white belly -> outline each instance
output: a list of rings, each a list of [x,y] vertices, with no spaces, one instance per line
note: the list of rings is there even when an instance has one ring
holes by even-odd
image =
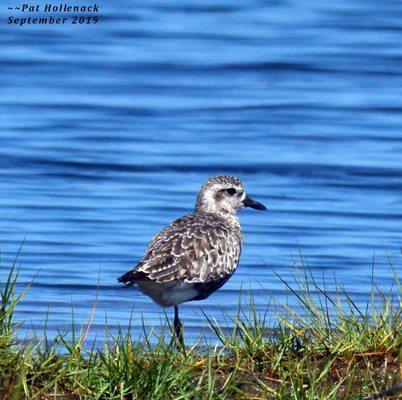
[[[141,291],[148,296],[154,301],[161,306],[166,307],[175,306],[180,304],[191,300],[195,298],[198,294],[191,283],[184,282],[180,283],[176,281],[167,282],[163,283],[148,281],[143,281],[137,283]]]

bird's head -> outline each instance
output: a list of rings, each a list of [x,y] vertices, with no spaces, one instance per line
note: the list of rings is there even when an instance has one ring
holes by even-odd
[[[249,198],[245,192],[243,183],[238,178],[224,175],[220,175],[211,178],[204,183],[199,192],[196,203],[196,211],[211,212],[221,214],[229,214],[234,215],[241,209],[245,207],[250,207],[259,210],[267,210],[267,208],[262,204]]]

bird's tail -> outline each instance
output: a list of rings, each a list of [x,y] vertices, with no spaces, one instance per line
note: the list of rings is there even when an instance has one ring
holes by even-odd
[[[134,270],[130,270],[118,278],[116,279],[120,282],[125,284],[130,283],[132,282],[133,284],[135,283],[134,278],[135,272]]]
[[[127,287],[132,286],[138,282],[141,281],[147,280],[147,276],[144,272],[134,269],[127,272],[118,278],[116,279],[120,282],[126,284]]]

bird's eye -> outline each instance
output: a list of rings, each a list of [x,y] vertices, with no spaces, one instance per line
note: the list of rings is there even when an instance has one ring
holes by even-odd
[[[236,189],[234,188],[230,188],[226,189],[226,192],[230,195],[232,196],[236,194]]]

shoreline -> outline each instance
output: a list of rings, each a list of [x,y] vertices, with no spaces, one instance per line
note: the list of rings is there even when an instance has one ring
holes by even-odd
[[[349,399],[396,398],[402,379],[402,307],[401,294],[396,302],[393,294],[380,292],[373,279],[371,299],[365,309],[358,309],[346,292],[341,287],[335,292],[327,292],[316,283],[312,273],[301,272],[291,284],[282,281],[291,296],[295,296],[303,310],[301,315],[285,304],[278,304],[277,318],[278,322],[274,329],[266,326],[265,321],[253,306],[252,298],[247,307],[239,307],[238,313],[231,321],[233,329],[221,327],[205,317],[220,346],[202,347],[202,337],[196,343],[178,350],[168,318],[161,329],[145,333],[141,339],[130,336],[130,328],[111,333],[105,325],[105,339],[101,348],[97,348],[88,338],[95,307],[86,327],[80,332],[59,333],[53,342],[44,329],[43,335],[31,338],[26,342],[18,342],[18,323],[13,312],[22,298],[29,290],[29,286],[17,293],[18,269],[14,263],[5,282],[0,286],[0,394],[1,400],[22,399],[56,399],[60,400],[91,399],[287,399]],[[394,283],[402,294],[400,282],[394,269]],[[312,295],[313,288],[320,296]]]

